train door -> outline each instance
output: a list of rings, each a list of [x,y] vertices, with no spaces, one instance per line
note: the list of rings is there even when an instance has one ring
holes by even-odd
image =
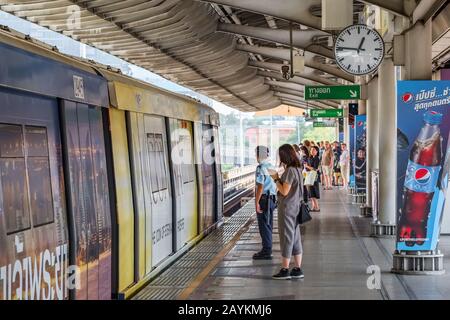
[[[176,217],[175,250],[182,248],[187,242],[195,237],[198,233],[198,222],[197,185],[194,161],[193,136],[192,122],[182,120],[170,119],[169,121],[171,148],[171,158],[175,209]]]
[[[138,272],[140,277],[149,272],[173,252],[172,241],[172,226],[173,222],[172,211],[172,200],[169,170],[167,136],[165,121],[163,117],[134,113],[129,113],[129,128],[131,132],[132,144],[133,177],[135,191],[136,217],[137,255],[139,268]]]
[[[147,178],[150,183],[151,188],[152,220],[152,264],[154,268],[157,265],[173,252],[173,242],[172,228],[173,224],[171,191],[170,180],[167,139],[167,133],[164,118],[154,116],[144,115],[144,130],[146,137],[145,141],[147,145],[147,166],[148,164]]]
[[[203,178],[202,185],[203,183],[203,209],[202,230],[205,230],[212,226],[216,221],[216,202],[215,187],[216,183],[215,166],[214,141],[213,131],[210,125],[202,124],[202,152],[201,167]]]
[[[68,242],[61,148],[58,107],[56,100],[0,88],[0,299],[67,299],[67,291],[64,273],[67,267],[67,246]]]
[[[74,299],[110,299],[111,293],[111,220],[109,202],[109,194],[101,109],[74,102],[63,101],[63,114],[64,134],[66,165],[67,189],[70,217],[69,223],[71,260],[78,268],[80,281],[79,286],[72,294]]]

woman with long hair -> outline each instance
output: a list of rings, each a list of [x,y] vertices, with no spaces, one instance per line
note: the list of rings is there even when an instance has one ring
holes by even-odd
[[[277,187],[278,194],[278,225],[282,258],[282,268],[277,274],[273,275],[273,279],[300,279],[305,277],[301,269],[302,259],[302,248],[300,230],[297,220],[302,198],[303,188],[302,166],[293,147],[289,144],[285,144],[278,149],[280,163],[284,168],[284,172],[280,179],[277,173],[272,175]],[[289,272],[290,259],[293,255],[295,262],[295,267]]]
[[[320,212],[320,209],[318,199],[320,199],[319,175],[317,173],[316,179],[312,185],[308,186],[308,194],[311,199],[312,205],[311,212]],[[319,154],[319,149],[316,145],[311,148],[311,153],[306,164],[305,165],[305,169],[309,172],[314,171],[318,173],[320,162],[318,154]]]

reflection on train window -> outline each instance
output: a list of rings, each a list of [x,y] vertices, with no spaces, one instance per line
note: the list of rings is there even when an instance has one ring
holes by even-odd
[[[0,167],[1,179],[0,177],[3,205],[3,209],[6,217],[7,231],[9,234],[27,229],[31,227],[31,220],[33,221],[33,226],[38,226],[53,222],[54,216],[52,195],[47,133],[46,128],[41,127],[13,125],[1,124],[0,129]],[[29,219],[31,211],[33,219]],[[26,152],[22,149],[25,144]]]
[[[168,189],[168,178],[166,165],[165,160],[164,146],[163,139],[163,135],[155,133],[148,133],[147,136],[150,164],[150,170],[152,189],[153,193]]]
[[[28,206],[26,177],[25,162],[24,158],[0,158],[1,183],[3,204],[3,209],[6,219],[6,225],[8,234],[24,230],[30,228],[30,219]]]
[[[183,158],[183,162],[181,166],[182,168],[182,179],[184,184],[189,183],[194,181],[194,169],[192,163],[192,149],[191,140],[190,136],[186,135],[180,135],[181,157],[182,160]]]
[[[211,155],[206,153],[209,151],[210,147],[210,137],[208,133],[204,131],[203,142],[203,150],[202,169],[205,177],[209,177],[213,176],[213,168],[211,164],[209,163],[208,159]],[[207,158],[205,160],[205,157],[209,157]]]
[[[29,158],[28,161],[29,186],[30,192],[30,202],[34,226],[37,226],[53,222],[53,210],[49,163],[48,159],[34,158]]]
[[[24,157],[23,150],[23,140],[22,127],[19,125],[0,124],[0,155],[2,158],[9,157]]]
[[[27,126],[25,130],[27,152],[28,156],[39,157],[48,157],[47,135],[46,128],[38,127]]]

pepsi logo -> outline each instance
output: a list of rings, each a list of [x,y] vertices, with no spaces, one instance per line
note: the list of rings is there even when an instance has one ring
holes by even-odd
[[[358,126],[363,126],[364,122],[363,124],[363,121],[359,121],[358,124]]]
[[[430,181],[431,177],[431,174],[429,170],[425,168],[419,168],[415,173],[415,179],[418,183],[422,184],[426,184]]]
[[[402,97],[403,102],[408,103],[412,102],[414,97],[412,93],[405,93]]]

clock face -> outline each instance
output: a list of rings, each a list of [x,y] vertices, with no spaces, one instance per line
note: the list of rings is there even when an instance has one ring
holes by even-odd
[[[348,27],[341,31],[336,40],[334,49],[336,61],[339,67],[350,74],[357,75],[362,75],[370,73],[376,70],[382,61],[384,54],[384,43],[382,38],[377,31],[365,25],[357,24]]]

